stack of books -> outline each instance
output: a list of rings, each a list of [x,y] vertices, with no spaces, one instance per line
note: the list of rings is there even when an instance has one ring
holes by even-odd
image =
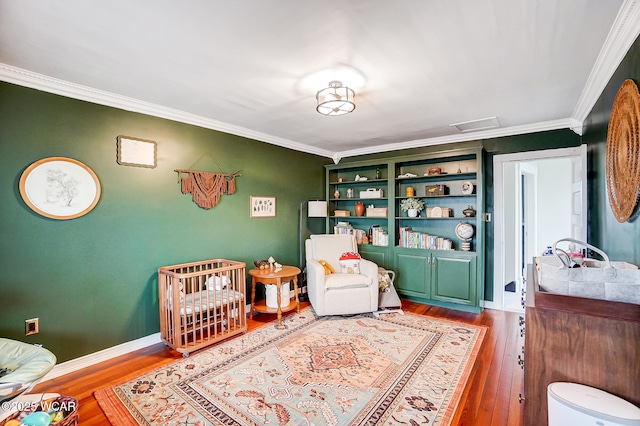
[[[383,229],[379,227],[372,227],[371,238],[370,244],[378,246],[388,246],[388,233]]]
[[[401,227],[399,230],[399,246],[401,247],[436,250],[453,250],[453,244],[451,240],[441,237],[419,232],[414,231],[409,227]]]
[[[334,234],[351,234],[355,233],[353,228],[349,222],[338,222],[334,227]]]

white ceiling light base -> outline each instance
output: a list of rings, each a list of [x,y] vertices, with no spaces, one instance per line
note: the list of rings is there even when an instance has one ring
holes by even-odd
[[[341,81],[330,81],[328,87],[317,92],[316,97],[318,104],[316,109],[321,115],[331,116],[344,115],[352,112],[355,108],[355,104],[353,101],[355,94],[353,90],[347,87],[343,87]]]

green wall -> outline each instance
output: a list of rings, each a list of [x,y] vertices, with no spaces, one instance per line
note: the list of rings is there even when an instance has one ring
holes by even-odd
[[[3,201],[0,219],[0,335],[43,345],[55,353],[60,362],[152,334],[159,331],[156,270],[160,266],[218,257],[244,261],[249,268],[254,260],[272,256],[282,264],[298,264],[298,212],[300,201],[324,195],[324,165],[332,160],[207,129],[67,98],[0,82],[0,197]],[[19,190],[20,175],[31,163],[50,156],[71,157],[88,165],[100,179],[103,194],[95,209],[83,217],[65,221],[52,220],[36,214],[23,202]],[[193,203],[190,195],[182,194],[175,169],[188,168],[205,155],[193,168],[209,171],[241,172],[235,194],[222,196],[220,203],[211,210],[203,210]],[[154,169],[123,166],[116,163],[116,138],[119,134],[158,141],[158,166]],[[277,196],[277,218],[249,219],[249,199],[251,195]],[[23,321],[33,317],[40,318],[40,334],[25,337]]]
[[[640,81],[640,41],[637,39],[610,80],[585,122],[586,128],[583,137],[584,142],[588,144],[590,177],[589,220],[589,241],[594,245],[603,249],[614,260],[626,261],[640,266],[640,221],[636,215],[632,220],[624,223],[619,223],[612,214],[607,194],[605,175],[607,130],[614,100],[617,92],[624,80],[633,79],[637,85]]]

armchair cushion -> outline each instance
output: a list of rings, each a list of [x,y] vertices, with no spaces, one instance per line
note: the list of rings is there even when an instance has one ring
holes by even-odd
[[[359,287],[366,287],[370,285],[370,278],[365,275],[359,274],[340,273],[336,273],[325,277],[325,290],[339,289],[343,289]]]

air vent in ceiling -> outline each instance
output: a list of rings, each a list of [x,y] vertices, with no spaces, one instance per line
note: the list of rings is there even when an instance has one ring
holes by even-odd
[[[455,127],[461,132],[467,132],[481,130],[496,128],[500,128],[500,124],[496,117],[491,117],[452,124],[450,124],[451,127]]]

